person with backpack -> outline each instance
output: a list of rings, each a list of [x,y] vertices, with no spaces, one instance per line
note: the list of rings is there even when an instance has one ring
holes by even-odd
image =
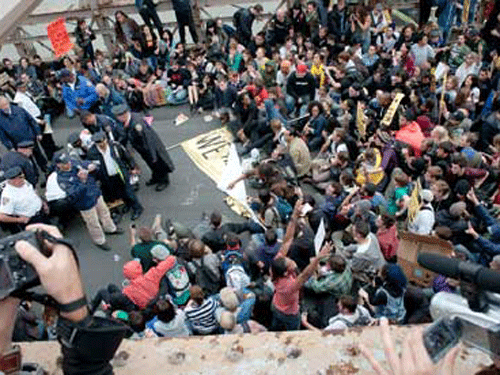
[[[233,16],[233,23],[236,29],[236,35],[240,43],[248,47],[252,39],[252,27],[254,20],[262,14],[263,8],[261,4],[257,4],[248,8],[240,8]]]
[[[337,304],[339,313],[329,319],[328,326],[322,331],[333,331],[342,330],[358,326],[365,326],[373,324],[375,321],[371,316],[368,310],[363,306],[358,304],[355,298],[349,295],[342,295]],[[308,322],[307,313],[302,313],[302,325],[309,330],[319,331],[319,329]]]
[[[190,298],[190,292],[189,292],[191,285],[189,275],[184,262],[179,258],[175,256],[169,256],[171,267],[167,269],[162,280],[162,285],[160,293],[162,296],[164,290],[172,297],[172,301],[178,306],[184,306]]]
[[[241,291],[245,288],[248,287],[251,281],[246,269],[246,260],[243,252],[241,248],[241,241],[236,234],[231,233],[227,235],[226,244],[226,248],[222,253],[222,259],[221,268],[225,281],[226,285],[236,291]]]
[[[222,287],[224,283],[221,272],[221,264],[222,258],[216,254],[206,252],[207,247],[202,241],[195,239],[188,242],[189,255],[191,260],[187,265],[187,269],[192,283],[201,287],[205,294],[209,296],[217,294]]]
[[[397,264],[386,264],[380,269],[379,274],[375,281],[378,287],[373,295],[369,295],[364,289],[360,289],[358,293],[361,299],[367,308],[373,312],[375,317],[379,318],[383,317],[398,324],[402,324],[406,316],[406,310],[404,302],[407,285],[407,279],[401,267]]]

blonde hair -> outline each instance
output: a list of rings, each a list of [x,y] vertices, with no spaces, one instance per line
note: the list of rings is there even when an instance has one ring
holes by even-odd
[[[220,321],[219,323],[222,328],[226,330],[230,331],[234,329],[236,325],[236,318],[234,314],[228,311],[223,311],[220,316]]]

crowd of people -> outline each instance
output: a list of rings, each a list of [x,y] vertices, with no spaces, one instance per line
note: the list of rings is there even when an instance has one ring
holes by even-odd
[[[240,156],[251,159],[254,166],[228,185],[229,190],[244,179],[259,193],[249,201],[257,219],[239,223],[224,223],[218,210],[210,214],[205,227],[189,228],[174,220],[164,223],[159,215],[151,227],[129,228],[131,259],[123,267],[124,285],[106,285],[92,298],[89,312],[111,316],[131,326],[135,338],[308,329],[332,330],[373,324],[383,317],[396,324],[429,322],[429,300],[437,292],[460,293],[459,281],[438,275],[428,289],[412,285],[397,262],[400,230],[447,240],[454,245],[452,257],[500,270],[500,56],[500,1],[471,4],[467,18],[455,2],[437,1],[437,20],[429,20],[428,2],[422,2],[420,25],[409,23],[397,27],[384,2],[370,2],[370,6],[318,1],[295,2],[289,10],[279,9],[263,30],[255,34],[251,27],[264,11],[260,4],[237,10],[230,26],[219,19],[207,21],[202,35],[197,35],[188,1],[174,5],[182,39],[178,42],[155,15],[147,0],[138,2],[145,24],[141,26],[120,10],[115,15],[116,49],[108,55],[93,48],[94,33],[83,19],[78,22],[76,33],[80,54],[48,63],[38,57],[22,58],[16,67],[9,58],[3,59],[0,104],[0,140],[8,150],[0,164],[6,183],[1,195],[0,218],[4,230],[22,230],[26,224],[51,221],[55,215],[63,225],[70,214],[79,210],[95,245],[109,251],[105,236],[124,232],[114,224],[108,205],[120,198],[134,221],[144,211],[134,191],[134,179],[140,172],[132,156],[132,148],[149,166],[157,192],[165,189],[174,166],[152,126],[151,107],[189,104],[192,116],[208,111],[233,133]],[[72,134],[62,149],[52,140],[52,119],[62,115],[80,117],[83,131]],[[319,227],[324,225],[327,239],[319,251],[313,241]],[[185,26],[189,28],[194,45],[186,45]],[[46,190],[44,200],[38,195],[37,186]]]

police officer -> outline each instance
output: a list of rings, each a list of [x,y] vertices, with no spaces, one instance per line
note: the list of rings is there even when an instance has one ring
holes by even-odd
[[[141,156],[148,165],[152,172],[152,177],[145,185],[152,185],[156,184],[156,191],[163,191],[169,184],[169,173],[173,172],[175,168],[162,141],[151,126],[146,123],[141,115],[137,113],[131,113],[127,105],[118,105],[113,108],[113,114],[123,125],[126,133],[125,146],[129,143]]]
[[[40,127],[32,116],[24,109],[15,105],[11,105],[8,99],[4,96],[0,96],[0,140],[8,150],[12,150],[16,149],[18,143],[25,141],[30,141],[34,142],[34,154],[36,161],[40,168],[44,171],[46,170],[47,160],[38,143],[42,138]]]
[[[17,232],[23,229],[27,224],[36,223],[48,223],[48,206],[38,195],[31,184],[27,182],[20,166],[16,166],[9,169],[4,173],[4,177],[7,181],[0,198],[0,222],[4,223],[6,228],[13,232]]]
[[[110,202],[122,198],[126,205],[126,211],[132,209],[131,219],[136,220],[143,213],[143,207],[139,202],[130,184],[129,170],[135,168],[135,164],[133,159],[124,147],[119,142],[108,141],[104,132],[100,131],[92,136],[93,144],[89,150],[87,156],[88,160],[97,161],[100,167],[96,172],[96,177],[101,183],[101,187],[105,201]]]
[[[39,179],[39,172],[37,167],[31,158],[33,154],[34,142],[30,140],[24,141],[18,143],[15,150],[9,151],[4,155],[0,163],[0,170],[6,171],[11,168],[17,166],[21,167],[22,170],[26,179],[34,188],[37,184]]]
[[[80,117],[83,126],[90,131],[91,134],[94,134],[100,131],[103,131],[109,140],[112,141],[122,142],[125,137],[125,132],[122,125],[117,123],[115,120],[108,116],[102,115],[94,114],[88,111],[82,111]]]
[[[71,160],[66,152],[57,152],[54,157],[54,162],[57,167],[57,181],[61,189],[65,191],[69,200],[75,209],[79,211],[86,225],[90,235],[96,246],[105,251],[112,250],[106,242],[105,231],[108,234],[120,234],[124,232],[117,228],[111,217],[109,209],[104,201],[101,191],[97,183],[92,174],[97,169],[96,165],[87,161],[81,161]]]

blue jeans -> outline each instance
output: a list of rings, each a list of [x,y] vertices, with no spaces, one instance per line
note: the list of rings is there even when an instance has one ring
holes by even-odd
[[[492,242],[499,243],[500,241],[500,224],[489,212],[484,206],[480,204],[480,205],[476,206],[475,209],[476,213],[480,220],[481,220],[486,224],[488,231],[492,236]]]
[[[300,326],[300,314],[294,315],[288,315],[278,311],[272,304],[271,308],[273,316],[272,315],[271,331],[288,331],[299,330]]]
[[[167,99],[167,102],[172,105],[177,105],[184,104],[186,101],[187,95],[187,91],[184,87],[178,91],[175,91],[170,94]]]
[[[240,324],[251,319],[253,313],[253,309],[256,301],[256,298],[254,294],[248,289],[247,288],[243,288],[242,292],[244,293],[242,294],[252,294],[252,297],[249,297],[242,301],[239,307],[241,309],[240,310],[237,315],[237,324]]]
[[[285,127],[287,123],[286,119],[275,106],[273,100],[269,99],[265,99],[264,102],[267,120],[270,121],[274,119],[279,119],[282,123]]]
[[[297,100],[291,96],[290,95],[286,95],[285,102],[286,107],[289,114],[294,112],[296,109],[297,104]],[[310,99],[309,95],[305,95],[307,96],[299,97],[302,99],[302,103],[300,107],[299,112],[300,116],[306,115],[305,114],[307,110],[307,107],[310,101]]]

